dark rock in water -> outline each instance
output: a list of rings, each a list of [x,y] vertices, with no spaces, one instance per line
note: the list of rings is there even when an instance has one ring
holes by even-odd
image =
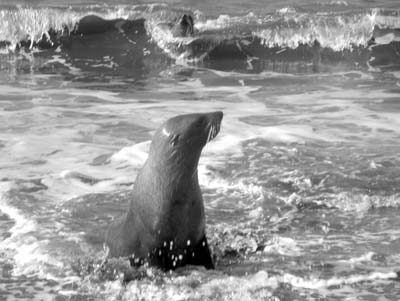
[[[6,239],[11,236],[11,233],[9,231],[15,224],[15,223],[8,215],[3,213],[0,210],[0,240],[2,240]]]
[[[82,182],[83,183],[90,185],[94,185],[102,181],[102,179],[97,179],[93,177],[83,174],[79,172],[69,172],[66,176],[67,178],[71,178],[76,179]]]
[[[100,155],[93,159],[93,160],[90,164],[90,165],[95,166],[104,165],[108,163],[110,158],[111,158],[112,154],[102,154],[104,155]]]
[[[386,262],[387,258],[385,254],[373,254],[371,259],[374,261],[379,262]]]
[[[24,180],[16,180],[17,188],[17,189],[19,192],[28,193],[32,193],[37,192],[42,190],[46,190],[49,188],[44,184],[42,183],[42,179],[38,178],[40,179]]]
[[[13,268],[12,264],[6,263],[4,263],[2,267],[1,274],[2,277],[5,278],[11,278],[12,276]]]
[[[75,28],[72,32],[72,34],[80,35],[95,34],[103,33],[113,28],[113,26],[115,22],[113,21],[106,20],[100,17],[93,15],[89,15],[82,18],[75,27]]]
[[[11,43],[7,41],[0,41],[0,48],[5,48],[11,45]]]
[[[39,160],[35,160],[24,162],[21,164],[28,165],[43,165],[47,163],[47,161],[46,160],[42,160],[38,159]]]

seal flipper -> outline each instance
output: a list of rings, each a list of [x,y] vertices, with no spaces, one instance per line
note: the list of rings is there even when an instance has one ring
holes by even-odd
[[[210,250],[208,244],[206,236],[204,236],[197,245],[194,246],[192,250],[191,249],[192,254],[189,255],[189,258],[187,264],[194,265],[202,265],[207,269],[214,269],[215,267],[212,258]]]

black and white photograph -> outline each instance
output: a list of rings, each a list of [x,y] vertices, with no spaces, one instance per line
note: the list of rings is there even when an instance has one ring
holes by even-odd
[[[102,301],[186,301],[205,300],[244,301],[400,301],[400,0],[147,0],[0,0],[0,301]]]

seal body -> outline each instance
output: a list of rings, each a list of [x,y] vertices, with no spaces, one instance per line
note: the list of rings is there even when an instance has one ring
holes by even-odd
[[[177,116],[170,119],[158,129],[153,137],[148,158],[138,175],[135,182],[129,208],[126,214],[112,223],[106,234],[106,243],[110,250],[109,255],[113,257],[130,256],[132,265],[140,265],[147,262],[151,265],[160,267],[164,270],[174,269],[187,264],[202,265],[209,269],[214,267],[212,259],[205,234],[205,216],[202,196],[198,181],[197,166],[203,147],[218,134],[223,115],[221,111],[202,114],[190,114]]]

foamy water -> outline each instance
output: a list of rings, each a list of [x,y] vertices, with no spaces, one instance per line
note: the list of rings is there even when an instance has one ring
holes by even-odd
[[[396,3],[386,1],[377,8],[355,1],[307,1],[294,5],[290,3],[223,3],[213,11],[205,1],[192,9],[181,3],[130,6],[125,3],[87,6],[75,0],[70,9],[59,2],[42,2],[33,7],[0,6],[0,11],[7,22],[25,19],[15,27],[0,28],[0,39],[15,45],[28,34],[38,40],[47,28],[71,27],[84,16],[93,13],[108,19],[135,20],[138,16],[146,18],[143,29],[120,27],[108,33],[86,37],[74,37],[53,49],[27,48],[16,50],[7,46],[0,57],[0,299],[11,300],[95,299],[103,300],[277,300],[374,299],[397,300],[400,293],[398,274],[400,267],[399,247],[400,165],[398,154],[400,150],[400,82],[398,58],[398,34],[399,20]],[[147,157],[152,134],[168,118],[182,113],[224,111],[220,134],[204,148],[198,168],[206,210],[208,239],[215,258],[216,270],[210,271],[200,267],[186,267],[167,274],[153,268],[131,269],[126,260],[111,260],[102,267],[104,234],[112,219],[125,212],[136,176]],[[194,14],[196,36],[183,38],[173,36],[166,22],[174,19],[183,12]],[[124,276],[134,278],[128,284],[123,283]]]

